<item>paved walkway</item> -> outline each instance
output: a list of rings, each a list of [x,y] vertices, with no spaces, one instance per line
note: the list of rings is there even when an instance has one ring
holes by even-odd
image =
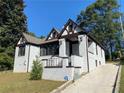
[[[103,66],[101,66],[97,68],[93,71],[81,78],[71,85],[69,86],[60,93],[112,93],[113,88],[117,72],[118,68],[118,66],[111,64],[107,64]]]

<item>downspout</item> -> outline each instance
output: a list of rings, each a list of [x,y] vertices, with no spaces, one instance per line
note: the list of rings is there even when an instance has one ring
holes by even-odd
[[[29,64],[30,54],[30,44],[29,46],[28,57],[27,69],[27,73],[29,68]]]
[[[86,35],[86,45],[87,57],[87,63],[88,73],[89,71],[89,61],[88,48],[88,39]]]

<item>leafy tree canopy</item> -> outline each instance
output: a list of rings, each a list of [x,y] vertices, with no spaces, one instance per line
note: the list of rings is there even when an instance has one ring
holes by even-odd
[[[14,55],[14,48],[17,43],[18,39],[19,40],[21,33],[22,32],[27,32],[27,23],[25,14],[23,12],[25,6],[23,0],[0,0],[0,53],[1,53],[5,52],[7,56],[13,57]],[[2,56],[1,54],[0,57]]]
[[[90,34],[96,38],[99,42],[105,46],[106,50],[108,50],[110,54],[110,56],[111,56],[113,44],[114,43],[117,36],[118,31],[120,31],[120,25],[119,18],[121,14],[118,10],[119,6],[117,2],[117,0],[96,0],[96,2],[87,7],[85,11],[81,11],[80,15],[78,15],[77,21],[84,30],[85,31],[89,32],[89,34]]]

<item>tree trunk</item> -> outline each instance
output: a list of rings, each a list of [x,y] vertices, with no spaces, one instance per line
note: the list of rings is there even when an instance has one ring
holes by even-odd
[[[113,58],[112,53],[112,43],[110,41],[110,51],[109,56],[111,62]]]

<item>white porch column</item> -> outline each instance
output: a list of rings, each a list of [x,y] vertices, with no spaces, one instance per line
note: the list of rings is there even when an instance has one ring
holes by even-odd
[[[59,50],[59,56],[62,57],[67,57],[66,51],[67,49],[66,48],[67,44],[65,39],[60,39],[59,42],[59,47],[60,45]]]
[[[87,54],[88,50],[87,52],[87,36],[85,35],[80,35],[78,36],[79,46],[79,54],[82,58],[83,57],[84,60],[82,62],[84,72],[88,72],[88,64],[87,60],[88,62]]]

